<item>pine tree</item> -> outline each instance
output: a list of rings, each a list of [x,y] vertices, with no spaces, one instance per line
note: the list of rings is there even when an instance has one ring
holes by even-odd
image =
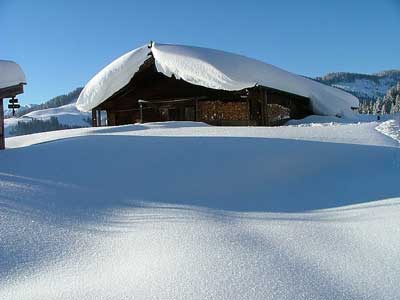
[[[383,102],[381,98],[378,98],[373,107],[372,113],[375,114],[381,114]]]
[[[381,114],[390,114],[392,105],[393,102],[391,97],[389,97],[385,96],[383,100]]]
[[[400,90],[399,88],[399,93],[396,97],[394,104],[391,109],[391,114],[400,113]],[[400,85],[397,86],[400,87]]]
[[[389,114],[400,113],[400,82],[399,82],[387,91],[386,95],[382,98],[378,98],[375,102],[365,99],[360,102],[360,107],[359,112],[363,114]]]

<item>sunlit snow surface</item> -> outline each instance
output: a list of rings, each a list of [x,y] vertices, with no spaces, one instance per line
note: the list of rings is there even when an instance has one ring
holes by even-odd
[[[6,139],[9,149],[0,153],[0,299],[280,299],[399,299],[400,265],[400,149],[396,133],[399,129],[397,121],[388,121],[381,123],[344,124],[324,123],[270,128],[238,127],[213,127],[198,123],[159,123],[103,128],[87,128],[31,135]]]

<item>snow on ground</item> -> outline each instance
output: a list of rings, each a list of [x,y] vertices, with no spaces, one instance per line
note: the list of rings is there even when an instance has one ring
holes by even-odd
[[[389,120],[389,121],[381,123],[380,125],[376,127],[376,130],[390,137],[394,140],[397,140],[400,144],[400,129],[399,122],[395,120]]]
[[[75,102],[69,104],[58,107],[34,111],[26,114],[18,118],[9,118],[5,119],[5,131],[7,136],[11,135],[10,134],[10,130],[19,122],[29,122],[33,120],[48,120],[52,117],[56,117],[61,125],[66,125],[72,127],[88,127],[90,124],[85,120],[91,117],[91,113],[87,113],[81,112],[76,108]]]
[[[309,126],[313,124],[319,125],[329,123],[331,123],[327,125],[338,124],[351,124],[371,122],[379,121],[383,122],[384,121],[394,120],[399,123],[400,119],[400,114],[386,114],[382,115],[362,114],[355,114],[353,118],[340,118],[335,116],[331,116],[311,115],[303,119],[292,119],[287,122],[286,125]]]
[[[288,126],[271,128],[213,127],[199,123],[181,122],[159,123],[102,128],[85,128],[7,138],[8,149],[0,154],[0,299],[294,299],[399,299],[400,263],[399,257],[400,243],[400,148],[397,140],[383,132],[395,132],[399,123],[388,121],[377,123],[343,124],[323,124],[308,126]]]
[[[308,118],[304,119],[304,124],[293,126],[271,127],[219,127],[209,126],[203,123],[191,122],[168,122],[137,124],[111,127],[88,128],[84,128],[61,131],[57,131],[33,134],[27,138],[23,136],[8,138],[6,147],[11,148],[22,147],[55,140],[75,137],[97,135],[130,136],[155,136],[188,137],[225,137],[248,138],[270,138],[325,142],[345,143],[367,145],[396,146],[397,144],[395,140],[382,134],[375,129],[381,123],[377,122],[353,123],[349,123],[345,126],[332,121],[330,117],[323,117],[329,123],[320,123],[308,122]],[[313,127],[312,131],[308,127]]]

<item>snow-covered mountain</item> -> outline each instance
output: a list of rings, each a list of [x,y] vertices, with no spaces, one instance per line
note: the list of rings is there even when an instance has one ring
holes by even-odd
[[[24,115],[22,118],[25,119],[29,118],[30,119],[48,119],[51,117],[57,117],[58,121],[62,124],[66,125],[73,126],[87,127],[88,123],[85,119],[91,116],[91,113],[83,113],[76,109],[76,102],[72,102],[72,103],[58,107],[34,111]]]
[[[180,122],[74,129],[7,138],[6,142],[8,149],[0,154],[0,299],[61,300],[182,299],[221,299],[286,300],[399,299],[400,265],[400,187],[398,183],[400,170],[399,124],[393,121],[350,124],[308,124],[304,126],[258,127],[214,127],[199,123]]]
[[[79,87],[69,92],[69,93],[57,96],[40,104],[31,104],[21,105],[21,108],[16,111],[16,117],[19,117],[33,111],[59,107],[68,104],[72,103],[76,101],[83,87]],[[5,108],[5,117],[12,117],[12,110]],[[4,106],[7,107],[7,105]]]
[[[33,111],[19,117],[13,117],[5,119],[5,130],[6,136],[11,136],[38,132],[52,130],[82,127],[87,127],[91,125],[90,121],[91,113],[85,113],[78,110],[75,105],[76,101],[59,107],[58,107]],[[53,117],[55,123],[49,124]]]
[[[82,88],[77,88],[69,93],[55,97],[41,104],[26,105],[17,110],[16,117],[12,117],[12,113],[11,110],[5,110],[6,119],[5,120],[5,128],[6,136],[18,135],[52,130],[82,127],[87,127],[91,125],[90,119],[92,114],[88,113],[83,113],[76,109],[76,101]]]
[[[29,104],[25,105],[21,105],[21,107],[16,111],[18,115],[22,115],[27,112],[32,111],[36,109],[39,109],[39,105],[37,104]],[[4,108],[4,114],[6,118],[11,117],[12,117],[12,110],[7,108],[8,103],[6,100],[4,103],[5,110]]]
[[[372,74],[363,74],[343,72],[330,73],[322,77],[318,77],[315,79],[326,84],[334,86],[350,92],[356,96],[361,100],[375,100],[379,97],[382,98],[390,88],[396,85],[400,80],[400,70],[390,70]]]

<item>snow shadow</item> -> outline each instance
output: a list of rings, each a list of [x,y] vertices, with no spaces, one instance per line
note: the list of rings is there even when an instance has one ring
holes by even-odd
[[[0,277],[16,274],[16,270],[23,270],[33,262],[40,264],[42,260],[49,260],[67,255],[75,245],[66,245],[63,237],[81,232],[124,229],[128,226],[150,221],[155,224],[159,221],[183,222],[194,214],[221,222],[244,219],[296,220],[301,221],[308,216],[240,214],[234,212],[275,212],[298,213],[319,209],[332,208],[400,196],[400,148],[278,139],[225,137],[156,137],[99,135],[73,138],[5,151],[0,154],[0,218],[2,222],[0,252]],[[149,208],[149,215],[129,213],[126,224],[121,223],[121,218],[115,216],[125,213],[125,208],[143,208]],[[6,232],[16,232],[12,227],[8,230],[5,226],[13,226],[20,223],[20,237]],[[57,234],[41,234],[43,226],[48,226]],[[182,214],[168,214],[169,210],[182,210]],[[311,220],[326,221],[323,216],[314,216]],[[57,245],[57,253],[48,248],[49,244]]]
[[[133,205],[142,202],[195,206],[227,211],[286,212],[301,212],[319,209],[331,208],[400,196],[400,152],[399,148],[277,139],[225,137],[155,137],[121,136],[90,136],[74,138],[7,151],[0,158],[0,182],[6,178],[16,186],[31,187],[34,191],[27,190],[19,196],[18,187],[12,195],[27,205],[36,205],[40,202],[45,206],[52,205],[58,209],[92,211],[96,214],[114,207]],[[0,199],[10,195],[1,190]]]
[[[92,132],[97,133],[106,134],[119,133],[136,131],[145,130],[158,128],[161,129],[173,129],[193,127],[206,127],[210,126],[202,122],[180,121],[179,122],[173,121],[168,122],[157,122],[138,124],[118,126],[108,127],[94,128]]]

